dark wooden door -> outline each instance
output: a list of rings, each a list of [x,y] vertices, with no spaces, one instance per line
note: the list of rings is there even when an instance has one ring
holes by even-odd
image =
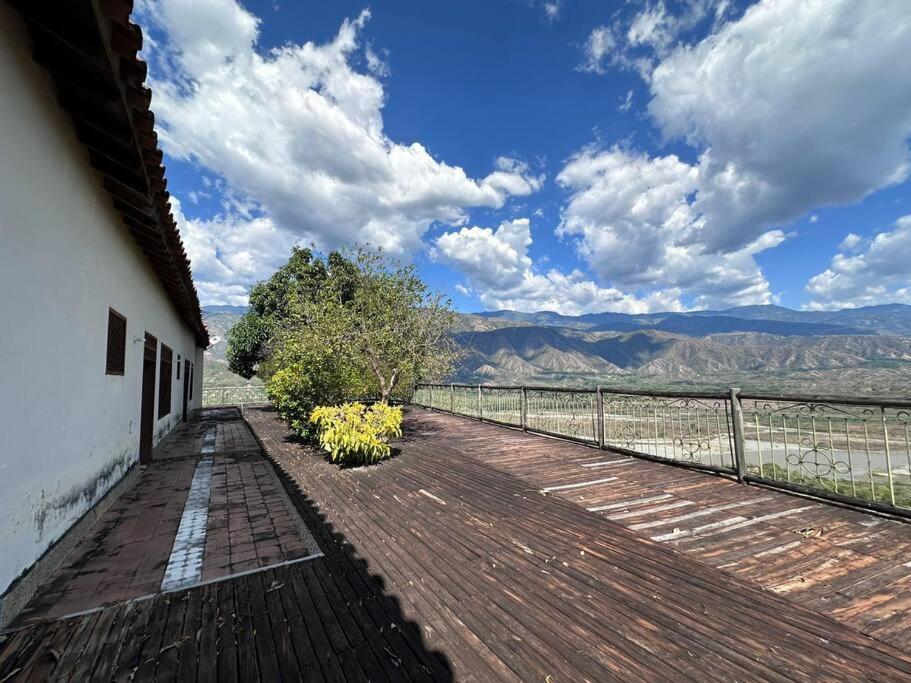
[[[183,385],[183,420],[186,421],[188,416],[188,403],[189,389],[191,380],[190,373],[190,361],[186,359],[184,360]]]
[[[156,378],[157,338],[146,332],[143,358],[142,373],[141,400],[140,435],[140,463],[151,462],[155,414],[155,392]]]

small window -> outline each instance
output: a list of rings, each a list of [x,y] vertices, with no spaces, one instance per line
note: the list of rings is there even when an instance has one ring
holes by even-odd
[[[162,343],[160,361],[158,418],[160,419],[168,415],[171,410],[171,393],[172,361],[173,356],[172,349]]]
[[[107,340],[106,375],[124,375],[125,367],[126,335],[127,322],[125,317],[113,310],[109,309]]]
[[[177,357],[176,372],[176,379],[180,381],[181,361],[181,357],[179,353]]]
[[[189,379],[190,384],[189,389],[189,400],[193,400],[193,390],[194,368],[194,364],[190,363]]]

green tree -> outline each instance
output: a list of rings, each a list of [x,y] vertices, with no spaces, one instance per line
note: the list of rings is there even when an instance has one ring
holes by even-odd
[[[254,374],[259,363],[264,359],[272,333],[273,319],[248,312],[235,323],[227,333],[228,342],[225,355],[230,370],[249,380]]]
[[[386,403],[399,386],[409,386],[420,379],[440,377],[450,373],[459,351],[450,333],[457,321],[449,301],[441,294],[432,292],[418,276],[413,265],[388,264],[380,254],[361,250],[354,259],[358,273],[357,285],[349,302],[343,308],[347,318],[344,330],[352,353],[375,383],[381,402]]]
[[[451,371],[459,351],[450,334],[456,317],[443,295],[432,293],[416,274],[414,267],[390,263],[377,252],[360,250],[346,255],[334,253],[327,258],[320,284],[301,295],[293,288],[284,289],[288,299],[277,303],[283,315],[272,318],[269,340],[264,346],[258,373],[265,378],[269,395],[282,414],[300,434],[307,433],[309,414],[316,405],[327,405],[362,396],[377,396],[383,404],[418,380],[445,375]]]
[[[249,311],[227,332],[228,342],[225,356],[231,371],[248,379],[256,374],[257,366],[269,356],[274,335],[291,313],[294,302],[308,299],[314,296],[327,278],[332,263],[346,262],[343,256],[335,252],[329,255],[327,263],[314,256],[312,250],[294,247],[289,261],[267,280],[256,284],[251,288]]]
[[[306,436],[310,431],[310,414],[317,405],[338,405],[351,397],[369,394],[370,386],[355,359],[351,357],[343,343],[343,335],[338,328],[343,322],[343,316],[333,317],[330,311],[309,302],[301,302],[286,320],[283,328],[277,332],[270,357],[264,361],[260,373],[266,377],[266,387],[269,398],[282,416],[299,435]],[[317,333],[312,326],[314,308],[326,311],[320,320],[321,330]]]

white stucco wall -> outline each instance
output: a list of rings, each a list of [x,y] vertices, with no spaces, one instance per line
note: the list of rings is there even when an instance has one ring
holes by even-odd
[[[0,594],[109,489],[138,458],[143,335],[147,331],[163,342],[173,349],[175,368],[178,355],[196,363],[192,409],[201,405],[202,353],[142,254],[122,224],[75,136],[69,116],[56,105],[49,76],[31,60],[27,35],[20,20],[5,3],[0,3],[0,306]],[[105,375],[108,307],[127,317],[127,351],[124,377]],[[155,423],[156,442],[181,420],[184,371],[172,380],[171,413]]]

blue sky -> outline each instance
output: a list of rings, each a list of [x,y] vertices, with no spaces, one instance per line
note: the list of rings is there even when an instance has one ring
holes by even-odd
[[[274,272],[296,242],[326,249],[353,243],[375,243],[402,261],[414,261],[430,284],[449,293],[458,309],[558,310],[567,314],[611,310],[635,312],[762,303],[823,309],[911,300],[911,208],[908,195],[911,76],[901,67],[911,45],[911,7],[905,1],[777,0],[743,3],[708,0],[644,3],[514,0],[455,2],[237,2],[233,0],[143,0],[135,18],[144,28],[153,99],[175,209],[203,303],[242,303],[249,284]]]

